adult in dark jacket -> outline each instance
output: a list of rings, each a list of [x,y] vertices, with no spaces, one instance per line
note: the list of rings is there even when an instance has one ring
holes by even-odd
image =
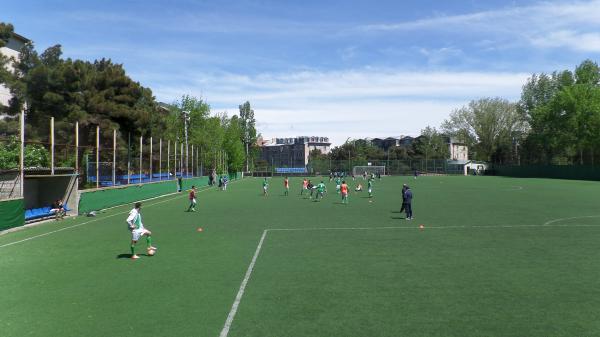
[[[404,205],[406,213],[406,219],[408,220],[412,220],[413,218],[412,207],[412,203],[413,195],[411,189],[407,185],[407,189],[404,193]]]
[[[407,184],[403,184],[402,191],[402,207],[401,205],[400,213],[402,213],[405,209],[405,195],[404,195],[408,187]]]

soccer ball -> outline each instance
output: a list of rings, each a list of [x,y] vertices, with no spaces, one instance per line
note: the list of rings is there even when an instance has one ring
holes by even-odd
[[[153,249],[148,249],[147,253],[150,257],[151,256],[155,255],[155,250]]]

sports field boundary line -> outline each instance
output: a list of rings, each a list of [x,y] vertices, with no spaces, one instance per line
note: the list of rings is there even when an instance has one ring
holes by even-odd
[[[130,211],[124,211],[122,212],[118,212],[113,214],[98,218],[78,224],[73,225],[65,227],[52,231],[45,233],[39,234],[31,237],[16,241],[0,245],[0,249],[20,243],[28,241],[60,232],[65,230],[70,229],[76,228],[84,225],[102,220],[119,215],[125,214]],[[138,202],[152,200],[164,197],[171,196],[174,194],[182,195],[179,192],[169,194],[144,200],[133,201]],[[177,199],[178,198],[171,198],[147,205],[144,207],[149,207]],[[212,190],[212,188],[208,187],[197,192],[199,193],[207,191]],[[114,208],[126,206],[128,204],[122,204],[124,205],[114,206],[105,210],[108,210]],[[234,182],[241,181],[242,180],[237,180]],[[34,227],[31,226],[27,228]]]
[[[269,232],[273,232],[330,231],[342,230],[346,231],[357,230],[392,230],[396,229],[409,230],[442,229],[469,229],[473,228],[478,229],[518,228],[534,228],[539,227],[543,228],[562,227],[596,227],[600,228],[600,225],[547,225],[550,221],[551,223],[567,220],[583,218],[600,217],[600,215],[595,216],[586,216],[554,219],[543,224],[527,225],[475,225],[469,226],[465,225],[455,226],[428,226],[421,229],[419,226],[393,226],[371,227],[340,227],[286,228],[272,228],[264,229],[252,259],[247,269],[239,289],[220,334],[219,337],[227,337],[232,325],[254,268],[266,237]]]
[[[227,337],[232,324],[237,312],[240,303],[245,291],[246,286],[249,280],[255,265],[265,239],[267,234],[269,230],[263,230],[263,232],[254,254],[254,255],[243,279],[233,304],[226,320],[223,328],[219,336],[222,337]]]

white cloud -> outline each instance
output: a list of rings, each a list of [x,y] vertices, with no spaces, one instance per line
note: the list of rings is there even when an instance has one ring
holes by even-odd
[[[489,42],[496,44],[504,43],[513,44],[527,44],[539,47],[550,48],[566,48],[577,51],[590,52],[600,52],[599,42],[600,38],[597,32],[600,28],[600,0],[590,1],[556,2],[541,2],[532,6],[512,7],[496,10],[456,15],[439,16],[417,20],[395,23],[385,23],[360,26],[357,30],[362,32],[373,33],[408,32],[418,30],[429,30],[439,32],[450,32],[469,35],[484,34]]]
[[[556,48],[565,47],[584,52],[595,52],[600,53],[600,33],[579,33],[572,31],[564,30],[566,31],[559,31],[553,32],[546,36],[533,38],[532,42],[536,45],[543,47],[549,47]]]
[[[439,126],[452,110],[461,106],[472,99],[489,96],[500,96],[517,100],[522,86],[529,74],[519,73],[453,72],[408,72],[395,69],[378,69],[366,68],[357,70],[324,72],[308,71],[280,74],[264,74],[253,76],[226,73],[203,76],[177,86],[156,84],[152,86],[159,99],[169,101],[176,99],[184,92],[199,96],[200,91],[216,112],[226,110],[231,114],[237,113],[237,106],[248,99],[254,107],[260,131],[267,137],[306,135],[326,135],[339,144],[349,137],[353,138],[398,135],[417,135],[426,125]]]

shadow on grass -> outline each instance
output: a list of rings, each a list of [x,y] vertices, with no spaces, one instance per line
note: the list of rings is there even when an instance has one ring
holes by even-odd
[[[391,219],[400,220],[404,220],[407,218],[403,217],[398,217],[392,216]]]
[[[131,259],[131,256],[133,256],[129,253],[125,254],[121,254],[117,255],[116,259]],[[137,255],[139,256],[152,257],[152,256],[145,253],[138,253]]]

